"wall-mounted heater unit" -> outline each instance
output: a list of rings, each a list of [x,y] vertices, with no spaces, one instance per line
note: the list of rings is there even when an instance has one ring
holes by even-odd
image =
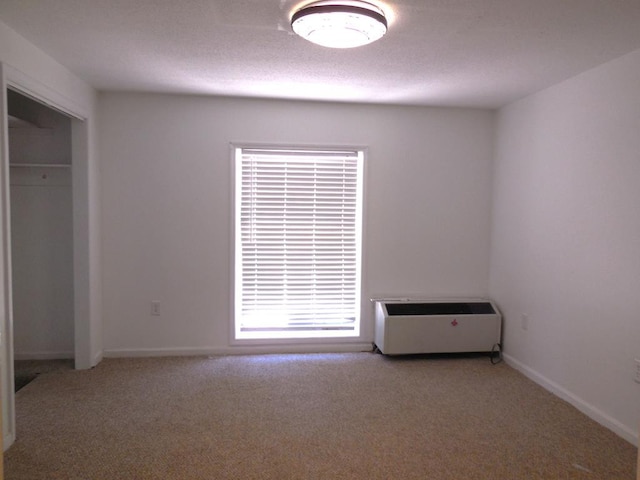
[[[375,327],[375,346],[384,354],[392,355],[428,353],[489,352],[500,343],[501,333],[501,315],[492,301],[481,299],[466,299],[464,300],[419,300],[415,301],[399,300],[376,300]]]

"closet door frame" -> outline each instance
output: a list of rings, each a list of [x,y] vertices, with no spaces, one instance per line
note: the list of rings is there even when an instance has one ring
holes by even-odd
[[[14,368],[13,321],[11,261],[11,239],[8,128],[7,90],[10,89],[33,99],[70,117],[72,124],[72,175],[74,290],[74,356],[76,369],[89,369],[99,362],[100,355],[94,355],[91,340],[91,292],[89,252],[89,131],[88,127],[89,113],[70,99],[51,89],[42,83],[5,64],[0,63],[0,223],[1,227],[0,244],[0,265],[2,273],[0,277],[0,389],[2,404],[2,432],[4,451],[14,443],[16,434],[15,415],[15,395],[13,385]]]

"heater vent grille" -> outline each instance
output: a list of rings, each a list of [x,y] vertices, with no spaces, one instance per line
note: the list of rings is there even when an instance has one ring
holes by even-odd
[[[427,316],[436,315],[457,315],[480,314],[495,314],[496,312],[490,302],[448,302],[446,303],[434,302],[432,303],[386,303],[387,312],[390,316],[403,315],[423,315]]]

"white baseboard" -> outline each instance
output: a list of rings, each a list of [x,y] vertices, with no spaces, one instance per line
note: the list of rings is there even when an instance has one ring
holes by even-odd
[[[102,361],[103,357],[103,352],[101,351],[95,355],[92,365],[92,367],[94,367],[100,363]]]
[[[504,361],[511,366],[544,388],[572,405],[589,417],[636,446],[639,440],[638,433],[631,428],[619,422],[607,414],[577,396],[533,369],[527,366],[508,354],[503,354]]]
[[[213,348],[148,348],[146,349],[105,349],[103,353],[103,358],[127,358],[150,357],[188,356],[197,356],[218,355],[223,353],[217,353],[217,349]]]
[[[70,359],[74,359],[74,352],[69,351],[67,352],[21,352],[23,353],[14,352],[14,360],[47,360]]]
[[[104,351],[104,358],[148,357],[171,356],[205,356],[228,355],[273,354],[302,353],[338,353],[361,352],[372,351],[372,343],[345,343],[343,344],[325,344],[287,345],[279,345],[267,346],[263,345],[249,346],[214,347],[202,348],[168,348],[146,349],[108,349]]]

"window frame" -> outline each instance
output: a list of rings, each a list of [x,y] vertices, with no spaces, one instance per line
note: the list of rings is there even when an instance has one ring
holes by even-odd
[[[230,230],[231,242],[230,274],[231,272],[230,294],[231,298],[229,340],[230,345],[267,345],[290,344],[336,344],[362,342],[363,338],[363,287],[364,269],[365,193],[365,183],[368,148],[360,145],[311,145],[289,144],[262,144],[239,142],[232,142],[230,146],[231,170],[231,226]],[[237,151],[244,149],[272,150],[317,151],[334,151],[338,152],[351,151],[358,152],[359,156],[358,196],[357,201],[356,244],[357,251],[356,258],[357,265],[355,305],[356,311],[355,327],[353,331],[327,335],[291,333],[278,336],[265,336],[258,338],[248,338],[237,335],[236,312],[238,308],[237,289],[242,277],[239,273],[239,267],[236,263],[236,256],[239,245],[236,241],[240,228],[237,207],[241,198],[241,192],[238,186],[240,170],[237,161]]]

